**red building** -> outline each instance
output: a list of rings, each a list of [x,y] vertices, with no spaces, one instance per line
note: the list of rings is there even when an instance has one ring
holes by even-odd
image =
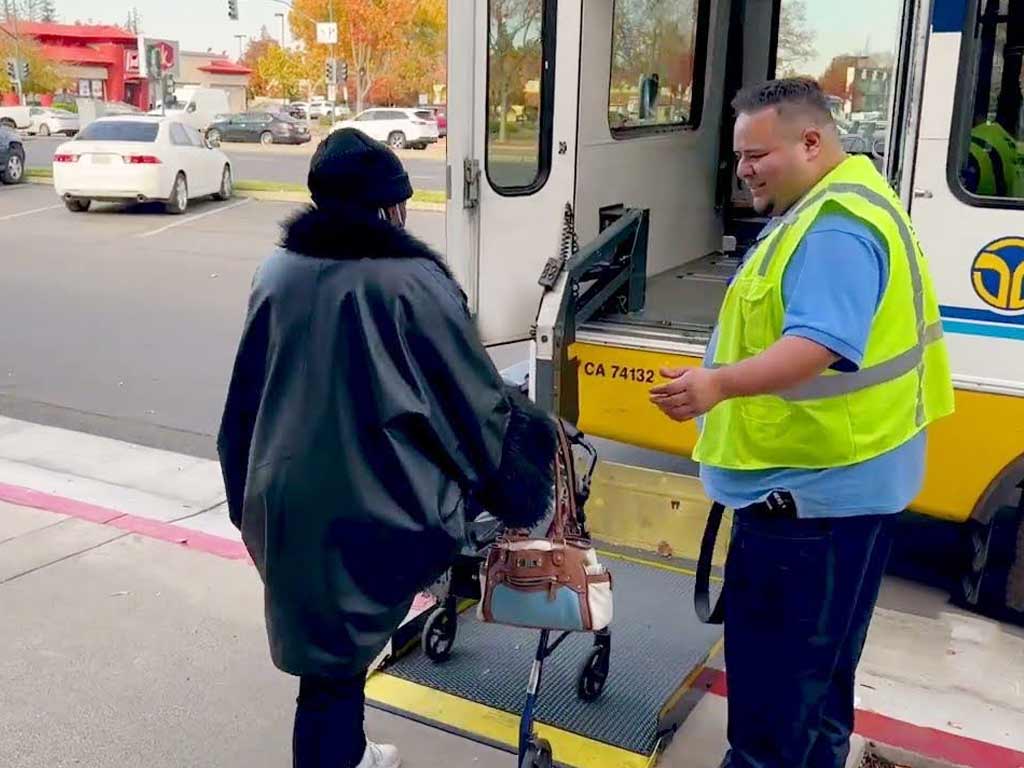
[[[18,22],[17,33],[21,38],[31,38],[40,44],[45,57],[59,66],[60,73],[71,81],[71,95],[125,102],[146,109],[149,99],[149,84],[138,76],[137,36],[120,28],[112,26],[76,25]],[[1,25],[9,32],[14,33],[14,23],[8,22]]]

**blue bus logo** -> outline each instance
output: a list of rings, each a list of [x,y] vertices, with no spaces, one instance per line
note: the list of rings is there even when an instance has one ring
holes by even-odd
[[[981,300],[993,308],[1006,312],[1024,312],[1024,237],[1009,237],[996,240],[988,244],[977,254],[972,265],[972,282],[974,290]]]

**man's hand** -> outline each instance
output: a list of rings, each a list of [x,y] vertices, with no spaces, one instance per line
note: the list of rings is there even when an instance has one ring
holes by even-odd
[[[687,421],[706,413],[719,403],[726,399],[779,393],[813,379],[840,358],[837,354],[815,342],[796,336],[785,336],[759,355],[734,364],[713,369],[701,368],[664,368],[659,373],[672,381],[650,389],[650,400],[675,421]]]
[[[706,413],[726,397],[716,370],[703,368],[664,368],[659,372],[662,376],[672,380],[650,390],[650,400],[656,405],[670,418],[683,423]]]

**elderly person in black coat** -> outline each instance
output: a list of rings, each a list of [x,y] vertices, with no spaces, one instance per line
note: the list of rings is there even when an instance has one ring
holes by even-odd
[[[463,294],[439,256],[404,231],[405,202],[413,193],[400,161],[389,149],[354,130],[341,130],[324,139],[312,159],[308,182],[314,204],[285,223],[282,244],[257,270],[217,441],[231,519],[238,528],[265,585],[265,613],[272,660],[281,670],[300,677],[293,746],[295,768],[394,768],[400,764],[395,747],[367,742],[363,731],[364,683],[368,668],[406,615],[417,592],[432,583],[450,565],[463,542],[466,519],[482,507],[510,526],[527,527],[542,519],[551,504],[556,438],[554,422],[503,382],[476,335]]]

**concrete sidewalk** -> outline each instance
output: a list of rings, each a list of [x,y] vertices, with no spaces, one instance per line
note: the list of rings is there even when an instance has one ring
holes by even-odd
[[[227,516],[217,463],[85,434],[0,418],[0,649],[0,768],[34,768],[138,766],[252,768],[288,765],[296,681],[274,670],[269,659],[263,622],[261,585]],[[934,762],[909,762],[913,766],[959,764],[977,768],[1023,768],[1024,759],[1024,631],[952,608],[945,593],[896,579],[886,579],[858,676],[858,731],[866,738],[929,756]],[[411,721],[368,709],[367,728],[371,738],[398,743],[410,768],[515,765],[513,756]],[[713,668],[708,674],[717,681],[698,702],[658,763],[666,768],[717,768],[725,747],[726,705],[723,676]]]
[[[0,765],[11,768],[96,768],[214,766],[221,768],[279,768],[290,764],[290,737],[297,681],[273,669],[268,657],[262,617],[262,591],[252,566],[45,511],[0,504],[0,646],[6,650],[0,657]],[[483,768],[513,764],[511,756],[431,728],[371,709],[367,711],[367,730],[371,738],[399,744],[408,768]]]

